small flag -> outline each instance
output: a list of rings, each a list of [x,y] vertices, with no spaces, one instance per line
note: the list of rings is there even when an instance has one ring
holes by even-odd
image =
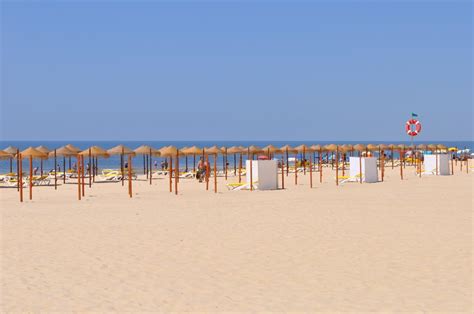
[[[418,117],[418,114],[412,112],[411,115],[413,117]]]

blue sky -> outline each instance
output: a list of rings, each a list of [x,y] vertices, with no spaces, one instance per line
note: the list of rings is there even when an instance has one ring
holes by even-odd
[[[249,140],[409,140],[404,131],[404,123],[412,111],[418,113],[425,129],[417,140],[472,140],[472,69],[472,1],[305,1],[257,1],[186,2],[146,1],[100,1],[56,2],[2,1],[1,8],[1,138],[5,140],[78,140],[82,139],[121,140],[206,140],[217,139]]]

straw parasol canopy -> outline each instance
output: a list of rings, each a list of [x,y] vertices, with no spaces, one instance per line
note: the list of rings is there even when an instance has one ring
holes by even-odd
[[[45,146],[43,145],[41,145],[35,148],[35,149],[43,153],[48,154],[50,151],[51,153],[51,150]]]
[[[131,154],[133,157],[135,154],[135,152],[129,148],[121,144],[107,150],[107,153],[111,155],[117,155],[122,154],[126,155]]]
[[[136,154],[150,154],[150,148],[152,153],[153,153],[157,150],[147,145],[141,145],[141,146],[135,149],[134,152]]]
[[[382,150],[386,150],[390,148],[389,145],[383,144],[379,144],[378,147],[378,149]]]
[[[221,153],[221,151],[217,146],[213,146],[211,147],[205,148],[205,152],[208,154],[217,154]]]
[[[437,147],[438,146],[434,144],[430,144],[427,146],[429,150],[434,151],[438,149]]]
[[[306,152],[310,152],[311,150],[312,149],[308,146],[304,144],[303,144],[301,145],[300,145],[296,147],[295,148],[296,151],[301,152],[305,151]]]
[[[189,147],[181,149],[180,152],[184,154],[185,155],[198,155],[202,153],[202,149],[196,146],[191,146],[193,147]]]
[[[357,144],[353,146],[353,149],[358,151],[362,151],[366,149],[366,146],[362,144]]]
[[[47,158],[47,154],[44,153],[32,147],[29,147],[21,152],[22,157],[42,158]]]
[[[368,144],[367,147],[368,150],[373,151],[378,150],[378,149],[377,145],[372,144]]]
[[[281,152],[281,149],[271,144],[266,146],[263,149],[264,152],[267,152],[272,153],[272,154]]]
[[[397,148],[401,150],[405,150],[407,148],[406,145],[402,144],[400,144],[396,146]]]
[[[425,144],[421,144],[417,145],[417,148],[421,150],[426,150],[427,149],[427,145]]]
[[[11,146],[9,146],[3,150],[5,152],[13,155],[17,155],[16,154],[18,150],[18,148]]]
[[[80,155],[85,156],[89,155],[89,149],[90,151],[91,156],[103,157],[107,158],[109,157],[109,153],[105,150],[98,146],[92,146],[89,148],[84,150],[79,153]]]
[[[59,156],[65,156],[63,157],[73,156],[77,154],[75,153],[70,150],[65,146],[56,149],[56,155]],[[52,152],[49,152],[49,157],[54,157],[54,151],[50,151]]]
[[[1,151],[0,149],[0,159],[8,159],[13,157],[13,155],[4,151]]]
[[[442,144],[438,144],[437,147],[439,150],[447,150],[447,147],[446,146]]]
[[[289,145],[285,145],[281,147],[280,146],[280,150],[283,152],[289,151],[287,152],[291,153],[297,152],[294,148]]]
[[[255,154],[262,153],[263,151],[260,147],[252,145],[248,147],[247,150],[250,154]]]
[[[241,148],[237,146],[233,146],[227,149],[227,151],[228,154],[235,154],[240,153],[242,152],[242,148]]]
[[[178,149],[174,146],[166,146],[159,149],[160,156],[165,157],[173,157],[177,155],[178,153]]]
[[[73,152],[77,154],[77,153],[81,152],[81,149],[76,147],[75,146],[71,144],[68,144],[64,146],[66,147],[66,148]]]
[[[326,145],[324,148],[328,151],[337,151],[335,150],[339,147],[337,145],[333,144],[328,144],[330,145]]]

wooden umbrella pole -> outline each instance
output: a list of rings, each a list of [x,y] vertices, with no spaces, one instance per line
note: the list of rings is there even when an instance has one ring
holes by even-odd
[[[226,172],[225,167],[226,162],[225,157],[225,153],[223,153],[222,156],[222,169],[224,172],[224,173]]]
[[[290,175],[289,174],[289,157],[288,146],[286,149],[286,176]]]
[[[237,174],[237,170],[236,163],[237,165],[236,158],[236,153],[234,153],[234,159],[233,157],[234,161],[233,159],[234,163],[234,176],[238,175]]]
[[[228,164],[228,159],[227,146],[225,149],[225,180],[227,180]]]
[[[217,159],[218,157],[217,152],[214,157],[214,190],[216,194],[217,192]]]
[[[323,175],[322,170],[323,172],[322,165],[322,151],[320,148],[318,156],[319,159],[318,166],[320,174],[319,173],[320,179],[320,183],[322,183],[322,179]]]
[[[253,155],[252,153],[252,158],[250,160],[250,191],[253,191],[253,166],[252,161],[253,163]]]
[[[297,159],[297,152],[295,155],[295,185],[297,185],[298,181],[298,174]]]
[[[150,147],[149,154],[149,183],[151,186],[152,182],[152,175],[153,171],[152,164],[152,152]]]
[[[124,181],[123,183],[124,177],[124,163],[123,158],[124,156],[122,152],[120,155],[120,161],[121,177],[121,182],[123,187],[124,183]]]
[[[313,156],[315,155],[311,154],[309,160],[309,166],[310,182],[310,188],[312,188],[313,184],[312,176],[313,172],[312,173],[313,164],[312,159],[315,157]]]
[[[239,183],[241,183],[241,177],[242,161],[242,153],[240,153],[239,156],[239,166],[238,173],[239,179]]]
[[[77,160],[77,177],[78,195],[78,200],[81,200],[81,188],[80,171],[80,156],[79,154],[76,156]]]
[[[132,158],[131,154],[128,154],[128,183],[129,197],[132,198]]]
[[[172,165],[173,161],[171,156],[170,155],[169,160],[168,172],[169,180],[169,191],[172,192],[172,183],[173,171],[173,167]]]
[[[66,180],[66,159],[64,155],[63,157],[63,184],[65,184]]]
[[[303,147],[303,155],[302,160],[303,170],[303,174],[306,175],[306,154],[305,147]]]
[[[336,146],[336,154],[335,152],[336,160],[336,186],[340,185],[339,184],[339,179],[338,175],[339,171],[339,153],[338,146]]]
[[[384,150],[381,150],[381,157],[380,155],[381,161],[381,180],[383,183],[384,179],[385,163],[385,157]]]
[[[84,162],[84,156],[81,156],[81,190],[83,198],[85,195],[85,180],[84,169],[85,171]]]
[[[12,173],[13,172],[12,169],[12,165],[13,167],[12,162],[12,158],[9,158],[9,167],[10,171],[8,172]]]
[[[89,177],[89,188],[91,188],[92,184],[92,171],[91,173],[92,167],[92,163],[91,148],[89,148],[89,153],[88,151],[89,159],[88,175]]]
[[[209,190],[209,181],[210,171],[209,160],[209,156],[210,155],[206,154],[206,174],[205,178],[206,182],[206,190]]]
[[[362,177],[362,150],[360,150],[359,153],[359,175],[360,183],[361,185],[363,180]]]
[[[146,154],[146,179],[148,179],[150,174],[150,165],[151,163],[149,161],[151,157],[150,155]]]
[[[42,177],[43,173],[43,158],[40,158],[40,174]]]
[[[56,167],[57,163],[57,152],[55,148],[54,150],[54,161],[55,165],[54,178],[54,182],[55,190],[57,190],[57,165]],[[64,177],[65,175],[65,170],[64,172]]]
[[[342,155],[342,176],[346,175],[345,174],[345,163],[346,155],[344,152]]]
[[[284,186],[284,176],[285,178],[284,172],[285,174],[284,167],[284,155],[282,154],[281,166],[282,182],[282,189],[286,188]]]
[[[144,153],[143,156],[143,174],[146,174],[146,158]]]
[[[402,150],[400,150],[400,172],[401,180],[403,180],[403,154],[404,154]]]
[[[29,199],[32,200],[32,196],[33,178],[33,168],[32,170],[33,164],[33,159],[32,155],[30,155],[29,162],[30,173],[29,180]]]
[[[18,161],[19,165],[18,166],[19,170],[17,179],[18,181],[18,186],[20,197],[20,202],[23,202],[23,179],[22,158],[21,154],[18,153],[17,155],[18,157]]]
[[[179,174],[179,150],[178,150],[176,155],[175,166],[175,195],[179,194],[178,193]]]
[[[20,173],[20,160],[21,160],[20,156],[19,149],[17,149],[16,154],[17,158],[16,162],[17,170],[17,177],[16,175],[17,183],[17,191],[21,190],[20,189],[19,177]]]
[[[196,164],[195,160],[196,158],[196,154],[193,154],[193,172],[195,175],[196,171],[195,164]]]
[[[185,158],[185,172],[188,172],[188,156],[186,153]]]

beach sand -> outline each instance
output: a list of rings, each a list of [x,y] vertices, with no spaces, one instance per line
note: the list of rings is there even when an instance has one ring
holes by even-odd
[[[454,176],[416,177],[412,167],[406,167],[406,179],[401,182],[398,169],[387,169],[385,182],[373,184],[349,183],[336,187],[333,174],[326,168],[322,185],[316,173],[314,177],[314,189],[309,188],[309,175],[299,177],[299,184],[295,187],[293,174],[286,178],[286,191],[227,191],[223,177],[219,179],[219,193],[205,190],[205,185],[192,180],[181,179],[179,196],[169,193],[167,179],[156,179],[151,187],[144,181],[134,181],[133,199],[129,199],[126,184],[123,188],[120,183],[96,184],[86,190],[86,198],[77,202],[77,187],[69,184],[60,186],[57,191],[50,187],[34,187],[34,200],[20,204],[16,189],[0,189],[1,205],[1,274],[0,308],[2,312],[27,311],[59,312],[78,311],[205,311],[287,311],[366,312],[370,311],[472,312],[472,228],[473,176],[457,169]]]

